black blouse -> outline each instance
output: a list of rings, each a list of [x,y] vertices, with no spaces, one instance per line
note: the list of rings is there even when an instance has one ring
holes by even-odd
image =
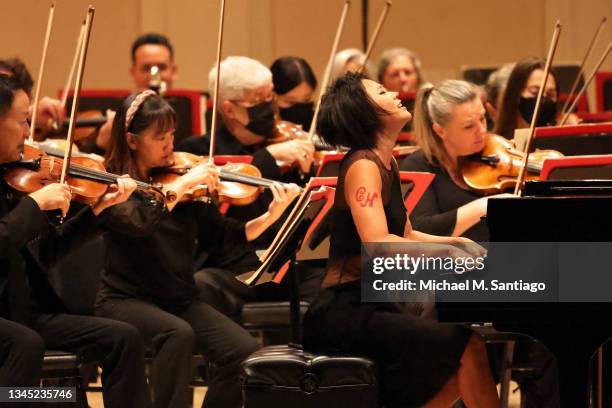
[[[427,161],[423,152],[419,150],[405,158],[400,165],[400,170],[405,171],[430,172],[435,174],[433,181],[410,215],[412,226],[415,230],[431,234],[445,236],[451,236],[456,225],[458,208],[481,197],[476,193],[463,189],[456,185],[450,176],[441,166],[433,165]],[[478,242],[486,242],[489,238],[488,231],[485,221],[480,221],[462,234],[464,236]]]
[[[247,245],[244,223],[221,215],[215,205],[201,202],[179,203],[171,213],[167,211],[164,205],[135,192],[127,202],[106,209],[102,214],[106,231],[105,236],[107,247],[106,267],[102,279],[102,295],[117,294],[138,298],[163,306],[184,306],[193,300],[197,292],[193,276],[194,270],[194,258],[198,248],[204,249],[212,256],[219,254],[221,249],[234,246],[243,247]]]

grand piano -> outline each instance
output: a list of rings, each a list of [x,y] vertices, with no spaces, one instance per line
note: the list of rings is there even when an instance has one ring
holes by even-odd
[[[603,380],[603,398],[599,402],[597,393],[589,389],[589,380],[592,376],[589,366],[590,359],[604,342],[612,336],[612,303],[472,303],[440,305],[439,318],[444,321],[492,322],[497,330],[525,333],[544,343],[556,355],[559,365],[562,408],[603,407],[612,406],[612,382],[606,381],[606,375],[596,380]],[[612,181],[584,181],[564,180],[527,182],[523,198],[489,199],[486,221],[492,242],[610,242],[610,250],[612,254]]]

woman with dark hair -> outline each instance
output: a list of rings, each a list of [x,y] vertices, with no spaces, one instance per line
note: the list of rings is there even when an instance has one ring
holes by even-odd
[[[351,148],[341,163],[333,211],[328,269],[319,296],[311,305],[304,320],[304,346],[311,349],[336,349],[368,356],[376,362],[380,370],[383,403],[388,407],[449,407],[460,396],[469,407],[500,407],[493,379],[490,374],[484,343],[468,328],[460,325],[442,324],[403,312],[393,303],[361,303],[361,246],[363,242],[380,243],[439,242],[443,256],[457,257],[469,255],[450,244],[472,242],[464,238],[438,237],[413,230],[406,216],[400,185],[398,168],[392,153],[398,133],[412,116],[402,105],[395,92],[388,92],[381,85],[358,74],[347,74],[336,81],[324,96],[316,129],[327,143]],[[473,246],[464,245],[472,252],[480,252]]]
[[[545,61],[537,57],[527,57],[517,63],[511,73],[506,85],[501,104],[498,110],[498,118],[493,132],[508,139],[513,139],[515,129],[529,127],[532,119],[537,97],[544,74]],[[537,127],[556,125],[563,115],[558,109],[559,85],[555,74],[552,69],[546,82],[537,123]],[[575,124],[580,122],[575,115],[571,115],[567,124]]]
[[[297,124],[301,125],[304,130],[309,130],[313,116],[314,107],[313,98],[314,92],[317,86],[317,80],[309,64],[303,58],[297,57],[290,56],[277,59],[270,67],[274,87],[274,91],[277,95],[277,103],[281,119]]]
[[[96,314],[132,323],[138,328],[143,338],[152,348],[155,355],[150,380],[153,390],[155,407],[188,407],[191,356],[200,352],[207,360],[217,365],[214,376],[209,383],[204,403],[206,407],[241,407],[241,396],[238,375],[240,362],[259,347],[257,343],[244,329],[209,305],[197,299],[198,291],[194,281],[194,256],[198,248],[214,256],[223,248],[247,245],[278,218],[297,194],[298,187],[275,184],[271,187],[274,198],[265,214],[245,223],[221,215],[214,204],[201,202],[179,202],[182,196],[195,186],[205,185],[213,192],[218,181],[218,171],[213,165],[201,164],[165,187],[165,191],[173,191],[177,198],[166,206],[140,194],[133,194],[130,200],[105,213],[107,256],[96,307]],[[173,134],[176,127],[176,115],[170,104],[152,91],[148,90],[128,97],[114,119],[110,147],[105,160],[109,171],[120,171],[140,180],[149,180],[153,169],[171,165],[173,153]]]

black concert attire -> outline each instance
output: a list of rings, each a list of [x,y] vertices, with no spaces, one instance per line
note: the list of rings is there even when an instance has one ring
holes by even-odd
[[[96,231],[97,219],[88,207],[84,207],[59,227],[52,227],[45,212],[41,211],[35,201],[27,196],[16,201],[14,191],[4,183],[0,182],[0,259],[2,273],[0,277],[0,386],[38,386],[42,366],[42,360],[45,348],[68,351],[98,361],[103,369],[102,379],[105,404],[115,407],[146,407],[151,406],[144,375],[143,344],[137,330],[129,324],[99,317],[75,315],[67,313],[65,306],[51,284],[47,265],[73,249],[88,236]]]
[[[405,158],[400,165],[402,171],[430,172],[436,176],[412,212],[410,218],[414,229],[423,232],[436,235],[451,236],[457,221],[457,209],[483,196],[476,193],[463,189],[456,185],[448,173],[440,166],[428,162],[423,152],[419,150]],[[552,353],[538,341],[527,346],[519,341],[515,350],[515,361],[527,361],[535,367],[535,373],[520,378],[520,374],[512,377],[520,383],[522,391],[525,395],[526,399],[524,403],[526,408],[556,408],[560,407],[559,394],[558,369],[556,359]],[[477,242],[489,242],[489,233],[485,220],[481,220],[461,235]],[[492,353],[500,351],[489,346],[489,354],[493,357]],[[491,362],[498,359],[490,358]]]
[[[241,406],[241,393],[238,375],[240,362],[259,347],[256,340],[236,323],[197,298],[198,290],[194,281],[194,258],[198,247],[204,248],[213,258],[225,245],[247,246],[244,223],[221,215],[213,204],[200,202],[180,203],[169,213],[163,204],[136,192],[125,202],[107,209],[103,214],[107,257],[96,308],[97,314],[131,323],[137,328],[154,355],[150,378],[154,396],[154,406],[161,408],[185,408],[189,403],[188,389],[191,377],[190,363],[193,353],[202,354],[206,360],[216,364],[215,374],[209,383],[204,403],[207,408],[228,408]]]
[[[400,165],[400,170],[404,171],[427,172],[435,174],[434,179],[411,213],[410,218],[412,225],[415,230],[435,235],[446,236],[451,236],[456,225],[458,208],[483,196],[474,192],[463,189],[455,184],[450,176],[443,167],[429,163],[421,149],[405,158]],[[477,242],[486,242],[490,239],[485,221],[480,221],[461,235]]]
[[[472,333],[467,327],[451,324],[442,324],[404,312],[395,303],[360,303],[360,265],[361,241],[344,195],[344,181],[346,173],[354,162],[364,159],[372,161],[378,166],[383,188],[381,193],[388,229],[391,234],[403,236],[406,222],[406,210],[402,198],[397,162],[393,161],[391,169],[387,169],[374,152],[367,150],[350,151],[341,163],[333,211],[328,269],[323,285],[323,289],[309,309],[304,320],[304,348],[315,350],[327,350],[334,349],[368,356],[376,362],[380,370],[383,403],[388,407],[415,407],[423,405],[437,394],[458,369],[461,357]]]

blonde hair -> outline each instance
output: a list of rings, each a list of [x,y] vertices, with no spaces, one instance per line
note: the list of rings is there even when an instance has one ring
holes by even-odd
[[[421,148],[428,162],[435,165],[434,158],[444,167],[448,168],[451,162],[442,140],[433,128],[434,123],[444,127],[451,121],[453,109],[457,106],[480,97],[481,90],[471,83],[460,80],[446,80],[434,85],[428,84],[423,86],[418,92],[415,107],[413,126],[417,143]]]

